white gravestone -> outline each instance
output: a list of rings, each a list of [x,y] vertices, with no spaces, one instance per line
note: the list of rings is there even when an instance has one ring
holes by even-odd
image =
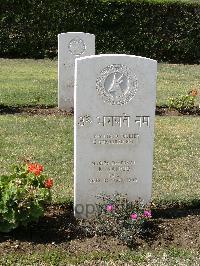
[[[77,218],[86,218],[94,213],[97,196],[103,193],[110,195],[117,193],[127,194],[127,198],[132,201],[141,198],[146,202],[151,200],[152,178],[153,150],[156,86],[157,62],[154,60],[142,57],[130,55],[99,55],[81,58],[76,60],[75,69],[75,119],[74,123],[75,131],[75,151],[74,161],[75,179],[74,183],[75,193],[74,197],[75,201],[74,211]]]
[[[87,33],[79,32],[69,32],[67,33],[62,33],[58,35],[58,108],[67,111],[71,111],[74,106],[74,98],[73,100],[74,92],[74,75],[75,59],[82,56],[95,55],[95,35]]]

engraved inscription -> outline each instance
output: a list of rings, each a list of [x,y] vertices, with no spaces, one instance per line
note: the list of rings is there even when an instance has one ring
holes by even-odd
[[[124,126],[129,127],[130,125],[130,116],[129,116],[125,114],[122,116],[103,116],[101,121],[101,117],[98,116],[97,118],[98,120],[98,124],[102,124],[104,126],[116,126],[120,127]]]
[[[135,133],[128,133],[124,134],[95,134],[93,138],[93,144],[98,144],[103,145],[101,144],[107,145],[112,144],[110,145],[117,144],[134,144],[138,143],[139,139],[139,134]]]
[[[76,56],[78,56],[84,53],[86,49],[86,46],[83,40],[79,38],[74,38],[69,42],[68,46],[68,50],[69,48],[70,53]]]
[[[114,161],[103,160],[101,161],[92,161],[91,164],[95,172],[95,177],[89,178],[89,183],[93,184],[96,183],[118,183],[137,182],[137,178],[132,175],[134,175],[135,161],[124,160]]]
[[[123,178],[117,177],[115,178],[102,178],[104,179],[96,178],[89,178],[89,180],[88,180],[90,184],[99,183],[137,183],[138,179],[136,178]]]
[[[109,161],[105,160],[103,161],[95,161],[91,162],[91,163],[94,168],[95,166],[97,171],[118,171],[122,172],[126,171],[130,172],[129,171],[134,168],[132,167],[135,165],[135,161],[128,161],[124,160],[118,161]]]
[[[124,113],[125,114],[119,115],[108,115],[98,116],[92,120],[91,116],[87,114],[88,115],[82,115],[78,117],[78,122],[76,123],[80,126],[84,126],[93,122],[101,126],[106,127],[116,127],[123,128],[127,127],[128,128],[134,124],[132,123],[138,124],[139,127],[146,126],[146,127],[150,127],[150,116],[146,115],[137,115],[133,117]]]
[[[136,118],[135,123],[139,124],[139,127],[142,127],[142,125],[146,125],[148,128],[150,125],[150,117],[148,116],[136,116],[137,120]]]
[[[127,66],[120,64],[114,64],[108,66],[102,70],[99,77],[97,78],[96,83],[96,88],[98,93],[102,98],[104,102],[114,105],[122,105],[127,103],[134,97],[136,92],[138,88],[138,84],[137,79],[135,75]]]

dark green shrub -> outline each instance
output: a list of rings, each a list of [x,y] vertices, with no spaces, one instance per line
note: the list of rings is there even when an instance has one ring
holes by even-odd
[[[166,1],[156,0],[131,0],[127,1],[111,0],[42,0],[4,0],[2,3],[0,28],[1,32],[0,39],[1,48],[0,56],[7,57],[31,57],[35,58],[52,57],[57,56],[57,34],[62,32],[75,31],[80,31],[94,33],[96,36],[96,47],[97,53],[123,53],[139,55],[149,57],[161,61],[191,63],[199,63],[200,59],[200,4],[186,4],[170,0]]]

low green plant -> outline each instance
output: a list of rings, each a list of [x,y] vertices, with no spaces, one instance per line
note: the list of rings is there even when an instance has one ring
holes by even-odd
[[[198,94],[197,90],[193,90],[187,95],[183,95],[173,98],[169,98],[168,101],[168,105],[170,109],[175,109],[179,111],[180,112],[186,112],[191,110],[195,107],[196,97]]]
[[[99,196],[100,201],[97,205],[97,211],[95,227],[96,233],[102,235],[111,235],[116,237],[123,242],[129,245],[134,244],[135,238],[141,234],[144,234],[148,229],[147,222],[151,217],[150,204],[146,204],[140,199],[133,202],[129,201],[126,196],[118,193],[117,193],[112,196],[109,196],[104,194]]]
[[[24,164],[15,166],[12,174],[8,175],[1,175],[0,178],[0,232],[8,232],[15,228],[19,226],[26,226],[29,222],[36,221],[43,215],[44,211],[44,205],[50,202],[51,198],[51,188],[53,184],[53,180],[42,173],[43,171],[43,166],[39,164],[36,163],[32,164]]]

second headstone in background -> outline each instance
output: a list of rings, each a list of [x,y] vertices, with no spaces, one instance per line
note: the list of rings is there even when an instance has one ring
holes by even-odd
[[[58,108],[67,111],[71,111],[73,107],[74,81],[74,73],[75,59],[84,56],[91,55],[95,55],[95,35],[87,33],[79,32],[70,32],[66,33],[62,33],[58,35]]]

